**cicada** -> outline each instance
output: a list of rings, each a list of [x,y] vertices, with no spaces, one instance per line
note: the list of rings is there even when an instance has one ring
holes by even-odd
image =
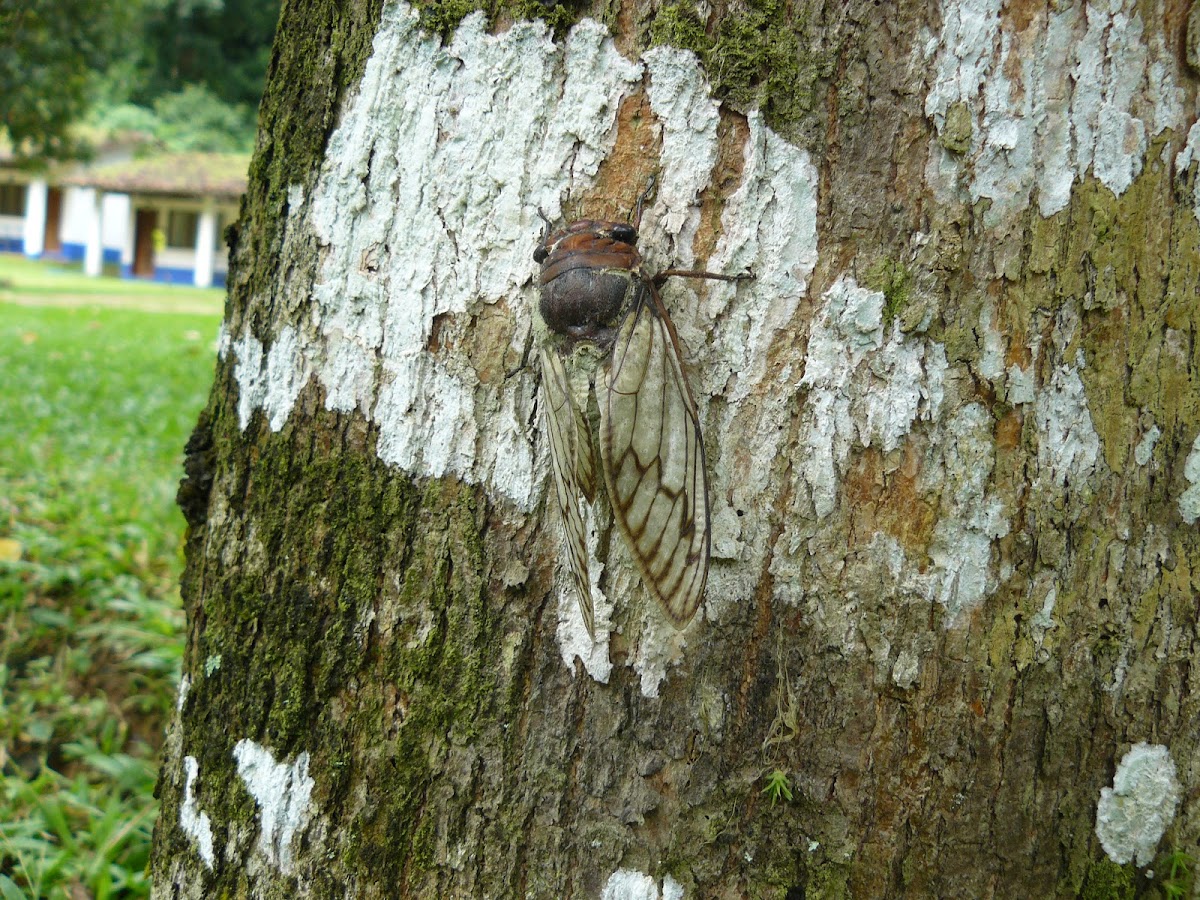
[[[568,560],[584,622],[594,638],[594,621],[585,528],[579,502],[596,500],[599,467],[614,520],[647,587],[674,626],[684,628],[694,616],[704,594],[710,559],[710,518],[705,452],[696,403],[686,378],[679,338],[658,290],[671,275],[732,281],[743,277],[671,269],[650,277],[644,273],[636,244],[641,202],[635,223],[582,219],[552,231],[549,225],[533,257],[541,264],[538,335],[546,429],[549,433],[555,492],[565,534]]]

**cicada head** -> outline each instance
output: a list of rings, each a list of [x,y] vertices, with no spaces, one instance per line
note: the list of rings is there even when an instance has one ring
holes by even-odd
[[[579,220],[548,234],[534,253],[534,259],[542,265],[540,280],[541,295],[539,309],[542,317],[550,331],[576,339],[603,343],[612,341],[631,281],[639,277],[640,255],[636,247],[637,230],[629,223],[594,220]]]

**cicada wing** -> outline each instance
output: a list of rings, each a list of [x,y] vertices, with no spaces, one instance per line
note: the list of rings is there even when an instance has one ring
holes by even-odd
[[[691,620],[703,597],[710,557],[710,536],[705,456],[697,409],[684,374],[678,340],[668,314],[652,284],[641,280],[632,288],[640,293],[617,334],[601,405],[600,447],[603,470],[615,521],[628,544],[645,583],[676,627],[682,628]]]
[[[579,488],[584,498],[591,504],[595,499],[597,482],[596,453],[592,437],[592,429],[582,411],[581,404],[586,404],[590,391],[590,385],[582,384],[582,391],[568,392],[568,397],[575,397],[570,403],[570,407],[575,425],[575,470]]]
[[[562,359],[553,349],[541,348],[540,353],[546,426],[549,434],[555,492],[562,521],[569,563],[583,620],[590,636],[594,637],[594,617],[587,560],[586,531],[580,511],[579,500],[581,493],[588,494],[583,485],[583,478],[589,479],[593,493],[595,474],[589,431],[572,398],[570,384]]]

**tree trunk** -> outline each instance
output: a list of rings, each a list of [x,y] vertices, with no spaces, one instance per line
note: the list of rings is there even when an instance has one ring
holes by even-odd
[[[1161,857],[1200,840],[1200,671],[1195,668],[1200,580],[1200,227],[1197,11],[1179,0],[1042,4],[973,0],[902,4],[754,0],[698,18],[693,4],[502,5],[455,22],[456,5],[284,3],[242,222],[231,235],[233,271],[213,394],[190,443],[180,501],[190,525],[184,591],[190,631],[178,716],[167,741],[153,863],[157,897],[600,897],[1124,897],[1173,877]],[[755,272],[753,283],[668,282],[663,295],[680,337],[708,451],[713,558],[703,612],[677,632],[646,593],[628,552],[597,505],[595,644],[578,617],[554,500],[531,325],[541,219],[625,218],[652,174],[658,181],[638,238],[647,266]]]

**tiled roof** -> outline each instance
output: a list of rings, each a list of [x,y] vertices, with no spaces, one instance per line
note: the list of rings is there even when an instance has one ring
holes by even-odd
[[[181,196],[211,196],[233,200],[246,191],[249,155],[192,152],[160,155],[85,168],[66,177],[64,183],[97,188],[111,192]]]

